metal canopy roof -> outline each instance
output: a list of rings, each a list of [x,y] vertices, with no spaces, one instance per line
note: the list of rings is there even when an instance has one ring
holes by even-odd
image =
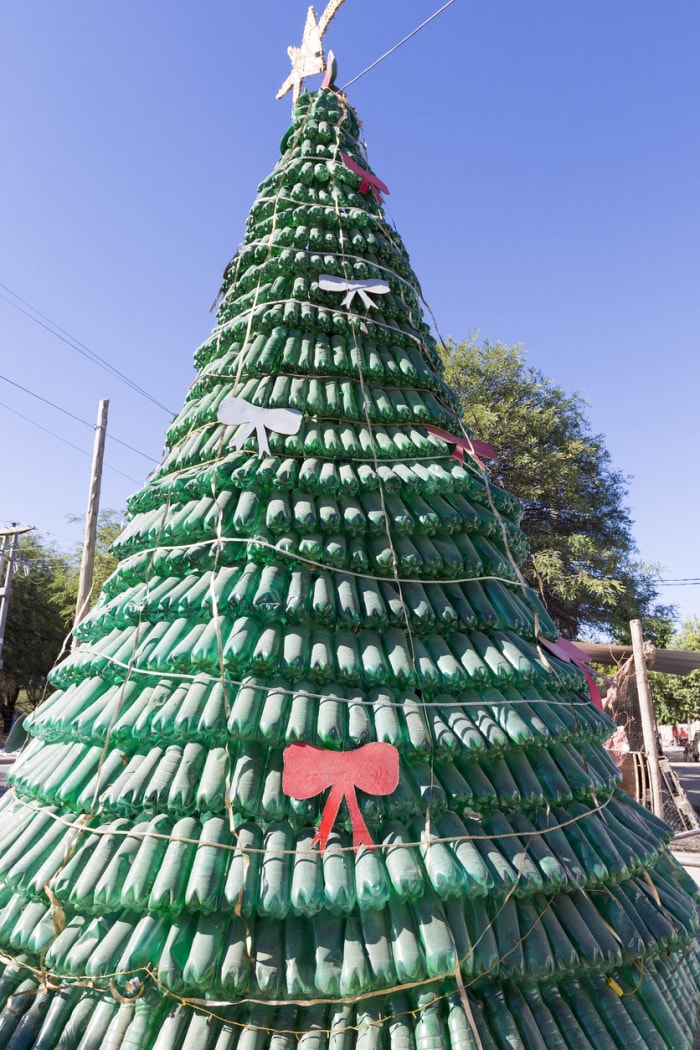
[[[679,675],[687,675],[700,668],[700,652],[662,649],[655,649],[654,658],[648,662],[648,670]],[[628,646],[593,643],[576,641],[576,645],[591,661],[612,666],[618,666],[632,656],[632,647]]]

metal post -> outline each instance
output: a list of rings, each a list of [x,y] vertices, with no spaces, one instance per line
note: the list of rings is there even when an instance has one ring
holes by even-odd
[[[74,628],[80,623],[88,610],[93,574],[103,461],[109,400],[101,400],[99,406],[93,453],[91,482],[86,517],[84,541],[81,562]],[[78,644],[74,638],[73,648]]]
[[[19,535],[32,530],[33,526],[15,526],[2,532],[2,545],[0,549],[0,670],[3,666],[2,651],[10,597],[12,593],[12,577],[14,569],[14,559]]]
[[[647,673],[641,620],[632,620],[630,626],[643,737],[646,753],[651,795],[651,808],[655,815],[663,819],[664,815],[659,761],[657,745],[657,732],[652,699]]]

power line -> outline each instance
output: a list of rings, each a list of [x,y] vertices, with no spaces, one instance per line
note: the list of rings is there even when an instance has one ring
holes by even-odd
[[[32,526],[34,531],[52,539],[61,541],[65,543],[76,544],[80,542],[76,537],[68,537],[37,526]],[[9,526],[17,523],[7,518],[0,519],[2,525]],[[120,519],[121,527],[127,522],[123,515]],[[81,520],[77,515],[74,523],[79,524]],[[1,526],[0,531],[2,531]]]
[[[58,405],[39,394],[1,374],[0,379],[10,384],[53,408],[67,416],[94,430],[94,425],[85,420],[66,409]],[[105,435],[115,442],[149,460],[154,463],[158,463],[158,460],[120,439],[108,433]]]
[[[446,3],[395,45],[344,85],[341,90],[344,91],[368,72],[374,68],[382,61],[393,53],[445,10],[455,2],[455,0],[450,0]]]
[[[46,536],[68,543],[74,543],[78,542],[75,537],[71,538],[57,534],[51,531],[35,526],[36,531]]]
[[[0,407],[4,408],[28,422],[60,441],[91,459],[91,454],[48,428],[3,402],[0,401]],[[143,483],[109,464],[105,463],[105,466],[112,471],[137,484]]]
[[[104,369],[124,383],[135,392],[139,394],[171,416],[175,415],[174,411],[163,404],[114,366],[54,322],[7,286],[0,281],[0,287],[18,302],[14,302],[0,291],[0,298],[70,347],[95,364]]]

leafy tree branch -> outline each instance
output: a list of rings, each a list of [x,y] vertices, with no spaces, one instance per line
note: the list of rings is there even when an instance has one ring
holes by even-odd
[[[471,339],[461,343],[449,341],[443,349],[446,380],[461,398],[464,421],[476,437],[494,446],[499,455],[491,470],[492,479],[519,499],[524,510],[521,526],[530,542],[530,554],[523,571],[530,584],[537,590],[564,635],[573,638],[582,634],[610,637],[621,642],[629,640],[629,619],[642,618],[647,636],[661,645],[671,632],[672,609],[656,603],[658,569],[640,562],[632,532],[632,521],[626,504],[629,478],[613,466],[603,435],[593,433],[586,415],[586,402],[580,393],[567,393],[534,367],[528,366],[522,347]]]

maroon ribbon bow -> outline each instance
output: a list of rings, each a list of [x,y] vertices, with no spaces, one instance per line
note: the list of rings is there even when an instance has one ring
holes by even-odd
[[[359,189],[359,193],[366,194],[371,187],[379,203],[383,202],[382,193],[389,194],[389,190],[382,180],[358,164],[353,160],[348,155],[341,151],[340,155],[344,163],[349,169],[362,178],[362,182]]]
[[[463,465],[465,451],[476,462],[481,469],[487,469],[479,457],[493,460],[497,458],[495,450],[486,443],[479,440],[463,436],[456,436],[436,426],[430,425],[425,425],[425,429],[430,433],[446,442],[454,444],[456,447],[450,458],[455,459]]]
[[[292,743],[285,749],[282,788],[287,795],[299,799],[310,798],[331,787],[312,846],[318,843],[324,851],[342,800],[346,798],[352,824],[354,849],[364,845],[374,848],[370,834],[360,811],[356,795],[356,788],[373,795],[386,795],[394,791],[399,781],[399,758],[397,749],[392,745],[376,741],[349,752],[334,752],[303,743]]]
[[[554,643],[540,636],[538,640],[540,644],[555,656],[564,662],[574,664],[584,675],[587,681],[592,703],[603,712],[604,708],[599,692],[592,674],[588,666],[588,660],[584,653],[570,640],[559,637]]]

